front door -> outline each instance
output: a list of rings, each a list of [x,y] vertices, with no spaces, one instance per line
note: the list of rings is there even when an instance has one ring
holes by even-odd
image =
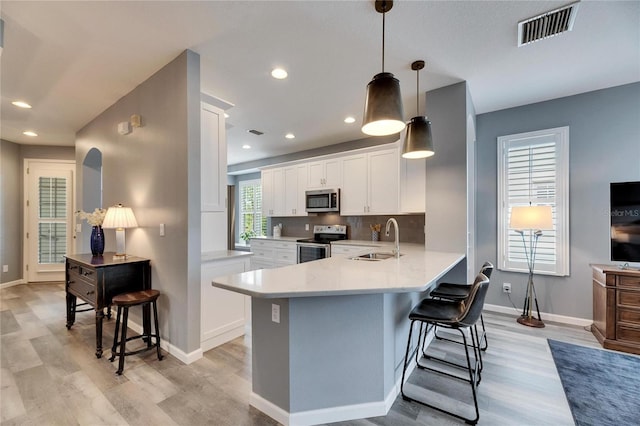
[[[68,161],[54,161],[25,159],[25,168],[25,276],[28,282],[55,281],[64,281],[64,256],[72,249],[73,227],[73,200],[75,163]]]

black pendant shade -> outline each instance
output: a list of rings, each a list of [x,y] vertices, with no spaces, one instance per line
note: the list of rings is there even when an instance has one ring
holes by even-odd
[[[406,128],[406,136],[402,154],[402,158],[413,159],[426,158],[434,155],[433,144],[431,130],[431,123],[425,116],[417,116],[412,118]]]
[[[406,136],[402,153],[402,158],[413,159],[417,159],[429,157],[434,155],[434,151],[431,128],[431,122],[424,116],[417,116],[412,118],[410,122],[407,126]],[[424,68],[425,62],[421,60],[412,63],[411,68],[416,71],[417,85],[416,106],[417,114],[419,114],[419,99],[420,95],[419,88],[419,71]]]
[[[392,74],[384,71],[385,14],[393,7],[393,0],[376,0],[374,3],[376,11],[383,15],[382,39],[382,72],[375,75],[367,86],[366,98],[363,119],[362,132],[368,135],[375,136],[380,136],[389,135],[401,132],[406,126],[404,121],[403,108],[399,82]]]
[[[400,90],[400,86],[399,82],[392,73],[383,72],[374,76],[367,88],[362,129],[363,133],[374,136],[379,136],[388,135],[401,132],[405,128],[405,124],[403,116],[403,107]]]

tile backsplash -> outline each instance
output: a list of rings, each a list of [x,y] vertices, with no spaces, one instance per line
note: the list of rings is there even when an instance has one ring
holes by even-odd
[[[342,216],[332,213],[323,213],[301,217],[270,217],[267,222],[267,235],[272,235],[274,225],[282,224],[282,236],[308,238],[313,237],[313,225],[348,225],[348,238],[356,240],[372,240],[370,225],[381,224],[381,231],[379,237],[380,241],[393,241],[395,237],[392,230],[389,237],[384,236],[385,224],[390,217],[394,217],[398,223],[400,231],[400,241],[403,242],[424,244],[425,240],[424,230],[425,222],[425,214],[419,214],[384,216]],[[305,230],[305,224],[309,224],[309,231]]]

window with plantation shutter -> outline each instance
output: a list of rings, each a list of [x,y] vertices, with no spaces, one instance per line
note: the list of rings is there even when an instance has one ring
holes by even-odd
[[[38,181],[38,193],[39,197],[38,214],[38,264],[45,264],[64,263],[64,256],[67,251],[67,180],[63,178],[49,177],[40,177]]]
[[[266,235],[267,219],[262,214],[262,205],[261,182],[260,179],[239,181],[239,238],[246,232],[253,231],[255,236],[262,236]]]
[[[524,230],[524,239],[528,249],[525,253],[522,235],[509,228],[511,209],[515,206],[551,206],[553,217],[553,230],[543,230],[538,242],[535,259],[535,273],[564,276],[569,274],[569,214],[568,207],[569,155],[569,127],[563,127],[545,130],[498,137],[498,258],[499,268],[503,270],[528,273],[527,256],[530,252],[530,230]]]

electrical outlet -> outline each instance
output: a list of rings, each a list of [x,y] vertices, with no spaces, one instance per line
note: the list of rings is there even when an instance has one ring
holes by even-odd
[[[511,293],[511,284],[509,283],[503,283],[503,292],[506,293]]]
[[[8,271],[8,265],[3,265],[2,267],[2,271],[3,273],[7,273]]]
[[[280,305],[276,304],[272,304],[272,322],[279,323],[280,323]]]
[[[159,235],[162,237],[166,236],[165,235],[165,224],[163,223],[162,222],[159,226]]]
[[[309,224],[305,224],[305,231],[309,231]]]

